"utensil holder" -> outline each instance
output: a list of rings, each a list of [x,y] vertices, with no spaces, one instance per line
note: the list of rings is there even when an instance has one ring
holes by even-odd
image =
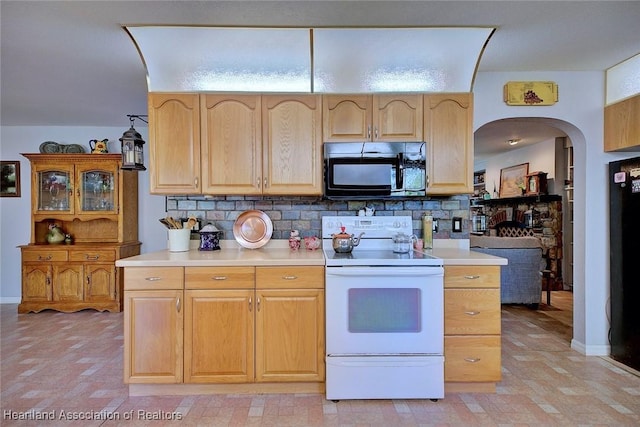
[[[168,229],[168,244],[170,252],[183,252],[189,250],[191,230],[185,229]]]

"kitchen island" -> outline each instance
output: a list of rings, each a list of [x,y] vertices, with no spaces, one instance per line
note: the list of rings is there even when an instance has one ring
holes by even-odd
[[[223,241],[219,251],[198,251],[197,246],[186,252],[159,251],[118,260],[115,265],[124,268],[125,295],[124,302],[124,381],[129,384],[130,395],[230,393],[323,393],[325,374],[324,349],[324,258],[321,250],[290,250],[285,240],[274,240],[261,249],[243,249],[234,241]],[[436,248],[427,252],[444,260],[445,277],[445,391],[495,392],[495,383],[500,381],[500,265],[506,265],[506,259],[470,251],[464,242],[440,242],[436,241]]]

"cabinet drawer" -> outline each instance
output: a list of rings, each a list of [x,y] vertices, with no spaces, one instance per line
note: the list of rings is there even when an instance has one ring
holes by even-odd
[[[37,262],[60,261],[68,261],[68,252],[65,250],[22,250],[22,258],[23,262]]]
[[[124,270],[124,286],[125,290],[148,290],[171,289],[183,289],[184,285],[184,267],[126,267]]]
[[[445,266],[444,279],[444,284],[445,288],[500,288],[500,266],[464,266]]]
[[[500,336],[470,336],[464,337],[456,336],[454,337],[445,337],[445,348],[444,352],[445,360],[445,381],[456,382],[496,382],[501,380],[501,351]]]
[[[500,289],[446,289],[444,293],[444,298],[445,334],[454,335],[487,334],[501,334]]]
[[[300,289],[305,288],[324,289],[324,266],[284,266],[282,267],[256,267],[256,287],[259,289]]]
[[[255,286],[255,267],[187,267],[185,270],[185,287],[188,289],[253,289]]]
[[[90,250],[86,251],[70,251],[69,256],[71,261],[90,262],[114,262],[116,257],[115,256],[115,252],[111,250]]]

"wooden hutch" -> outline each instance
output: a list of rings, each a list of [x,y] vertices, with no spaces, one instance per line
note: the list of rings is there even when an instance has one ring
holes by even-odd
[[[121,154],[22,154],[31,162],[31,213],[30,218],[31,236],[29,245],[21,246],[22,266],[22,298],[18,308],[18,313],[37,312],[46,309],[70,312],[86,309],[117,312],[123,309],[123,269],[115,267],[115,260],[139,254],[141,243],[138,239],[138,180],[137,171],[121,169]],[[50,227],[57,225],[70,239],[57,244],[48,243],[47,238]]]

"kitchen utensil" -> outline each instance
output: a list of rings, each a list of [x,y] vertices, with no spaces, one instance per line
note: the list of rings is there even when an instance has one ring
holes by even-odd
[[[174,228],[172,224],[165,218],[160,218],[159,221],[161,223],[167,228],[169,229],[173,229]]]
[[[185,228],[187,228],[190,230],[192,230],[195,225],[197,224],[197,220],[195,217],[191,216],[192,217],[189,217]]]
[[[172,226],[172,228],[176,229],[180,229],[182,228],[181,224],[170,216],[169,215],[166,219]]]
[[[250,210],[242,213],[235,222],[233,228],[233,233],[236,240],[241,246],[251,249],[256,249],[265,245],[271,238],[273,230],[273,225],[271,220],[264,212],[257,210]]]
[[[353,234],[349,234],[345,232],[345,227],[341,227],[341,233],[336,234],[332,234],[332,247],[336,253],[350,253],[356,245],[357,247],[360,242],[360,238],[366,233],[362,232],[356,239]]]

